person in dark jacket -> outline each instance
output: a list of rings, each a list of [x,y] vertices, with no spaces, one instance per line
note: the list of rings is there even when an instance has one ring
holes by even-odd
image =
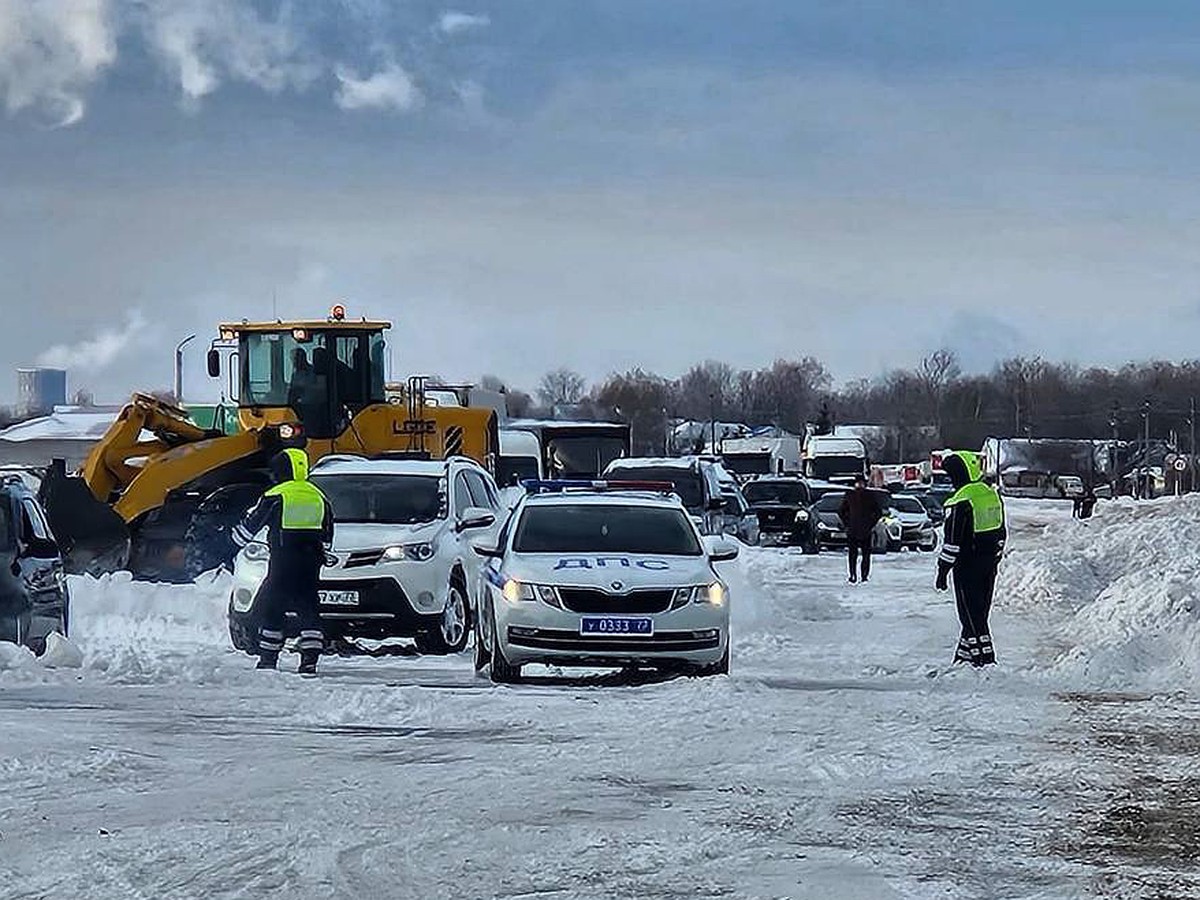
[[[319,489],[308,480],[308,457],[301,449],[285,449],[272,460],[271,469],[276,485],[268,490],[232,532],[235,542],[242,547],[264,528],[268,529],[269,559],[268,572],[259,593],[258,604],[261,610],[258,669],[275,669],[284,641],[284,625],[286,612],[294,612],[299,620],[300,674],[314,674],[324,643],[319,611],[318,584],[326,547],[332,541],[333,521],[330,505]]]
[[[867,490],[865,477],[860,476],[855,479],[854,489],[845,495],[838,513],[847,534],[849,577],[850,584],[858,580],[858,561],[861,553],[861,580],[866,583],[870,576],[872,535],[884,513],[877,498]]]
[[[968,451],[958,451],[945,457],[943,467],[957,490],[947,499],[943,550],[938,558],[937,590],[946,591],[952,573],[961,632],[955,656],[955,663],[969,663],[977,667],[994,664],[996,659],[988,620],[992,603],[997,572],[1007,536],[1004,507],[997,490],[983,482],[977,455]]]

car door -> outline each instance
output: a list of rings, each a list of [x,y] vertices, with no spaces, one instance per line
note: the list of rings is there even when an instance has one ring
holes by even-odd
[[[474,469],[464,469],[460,474],[464,481],[471,500],[471,506],[476,508],[490,510],[497,519],[488,527],[456,532],[460,543],[460,554],[469,584],[478,586],[484,559],[474,552],[471,545],[476,541],[489,542],[495,538],[501,526],[501,504],[498,490],[488,477]],[[471,601],[477,601],[480,597],[474,596]]]
[[[56,621],[65,615],[62,581],[62,562],[59,549],[41,509],[32,497],[24,497],[19,504],[19,520],[17,524],[17,555],[16,564],[21,582],[31,603],[31,609],[34,619],[47,619]]]

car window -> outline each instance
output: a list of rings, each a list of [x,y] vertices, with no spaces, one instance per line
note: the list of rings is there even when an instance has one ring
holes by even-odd
[[[463,473],[472,501],[473,506],[493,510],[498,508],[498,502],[494,501],[483,478],[476,472],[468,470]]]
[[[440,479],[430,475],[366,475],[362,474],[318,475],[311,476],[311,481],[324,493],[330,504],[335,523],[412,524],[436,520],[443,512],[443,500]]]
[[[835,512],[840,509],[844,495],[843,493],[828,493],[819,500],[816,505],[816,510],[824,512]]]
[[[626,480],[668,482],[672,484],[674,492],[681,500],[686,509],[693,512],[703,511],[704,502],[704,483],[700,474],[693,469],[680,467],[630,466],[619,466],[609,471],[605,477],[615,481]]]
[[[464,473],[460,472],[454,479],[454,498],[455,510],[457,514],[461,514],[464,510],[477,505],[471,495],[469,487]]]
[[[807,488],[802,482],[774,481],[757,481],[746,485],[743,490],[746,500],[752,504],[757,503],[772,503],[808,505]]]
[[[556,505],[526,507],[516,529],[514,551],[520,553],[577,553],[699,556],[703,551],[685,511],[675,508],[606,504]]]
[[[925,512],[925,508],[920,501],[915,498],[903,497],[895,497],[892,501],[892,507],[901,512],[921,514]]]
[[[736,490],[722,491],[722,495],[726,502],[725,513],[739,516],[745,514],[747,506],[742,497]]]

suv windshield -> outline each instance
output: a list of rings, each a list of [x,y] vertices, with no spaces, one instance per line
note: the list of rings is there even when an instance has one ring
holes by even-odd
[[[704,504],[704,495],[702,477],[695,469],[676,467],[650,467],[620,466],[609,471],[605,477],[613,481],[629,480],[644,481],[667,482],[672,484],[675,492],[680,498],[685,508],[690,512],[702,511]]]
[[[816,504],[816,510],[823,512],[837,512],[840,508],[845,495],[844,492],[832,492],[824,495]]]
[[[800,482],[780,481],[776,482],[764,481],[757,481],[746,485],[743,489],[743,493],[747,501],[752,505],[770,503],[775,503],[791,505],[808,505],[808,493],[805,485]]]
[[[772,458],[769,453],[747,454],[739,454],[730,453],[722,455],[722,460],[726,469],[740,475],[772,474]]]
[[[926,512],[925,508],[922,503],[918,499],[910,497],[893,497],[891,503],[892,508],[900,512],[922,514]]]
[[[411,524],[432,521],[438,518],[443,506],[439,478],[435,476],[415,475],[313,475],[311,480],[325,495],[331,505],[335,523]]]
[[[514,539],[514,551],[520,553],[611,553],[698,556],[702,551],[690,522],[682,510],[660,507],[586,504],[574,505],[529,506],[521,516]]]
[[[809,460],[809,476],[820,479],[827,479],[839,476],[843,477],[861,475],[865,464],[861,458],[847,455],[848,456],[819,456]]]

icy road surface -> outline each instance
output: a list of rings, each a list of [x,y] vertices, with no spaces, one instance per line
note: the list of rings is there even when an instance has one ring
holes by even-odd
[[[251,670],[252,660],[225,649],[223,582],[185,590],[132,585],[122,578],[75,582],[75,641],[84,653],[82,669],[49,669],[0,646],[0,896],[35,898],[316,897],[515,898],[1155,898],[1199,896],[1200,710],[1195,701],[1200,650],[1200,500],[1147,505],[1106,505],[1097,521],[1073,524],[1061,506],[1013,506],[1015,531],[992,627],[1003,666],[987,673],[947,669],[957,631],[951,600],[932,591],[933,555],[902,554],[880,559],[870,585],[847,586],[840,556],[751,549],[733,567],[735,638],[732,677],[700,681],[572,677],[498,689],[473,674],[469,658],[327,659],[319,681]]]

